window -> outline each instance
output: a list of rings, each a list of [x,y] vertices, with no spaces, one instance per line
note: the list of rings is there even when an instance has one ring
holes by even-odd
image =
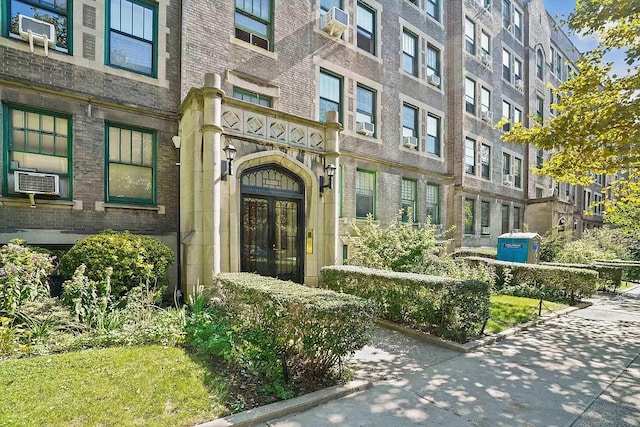
[[[482,53],[489,55],[491,51],[490,46],[490,36],[486,33],[483,31],[481,32],[480,45]]]
[[[556,66],[555,67],[556,59],[556,51],[554,47],[552,45],[550,48],[550,62],[551,68],[550,66],[550,71],[555,74],[555,70]]]
[[[329,111],[337,111],[340,118],[342,114],[341,104],[342,92],[342,78],[334,74],[324,70],[320,70],[320,90],[319,113],[319,121],[324,122],[326,121],[326,113]]]
[[[502,117],[508,119],[508,122],[503,125],[503,129],[501,129],[505,132],[509,131],[511,127],[511,123],[513,120],[513,118],[511,114],[511,104],[503,99],[502,104]]]
[[[555,73],[558,78],[561,79],[562,77],[562,57],[561,55],[557,50],[556,55],[556,62],[555,60],[556,71]]]
[[[511,155],[506,153],[503,153],[503,180],[506,180],[506,177],[511,175]]]
[[[465,211],[464,230],[464,234],[475,234],[475,200],[471,199],[465,199],[464,206]]]
[[[476,149],[475,145],[476,141],[470,138],[466,138],[465,143],[465,172],[468,174],[475,175],[476,159]]]
[[[514,108],[514,115],[513,120],[514,124],[518,123],[522,123],[522,112],[519,108],[515,107]]]
[[[119,202],[149,204],[155,204],[156,196],[156,145],[154,132],[137,128],[107,124],[106,143],[108,158],[106,167],[107,171],[106,202]]]
[[[272,50],[272,37],[273,29],[271,0],[235,0],[235,37],[242,40],[267,50]]]
[[[490,101],[491,95],[490,91],[487,88],[483,87],[481,89],[481,109],[480,107],[481,112],[487,112],[491,110],[490,106],[491,100]]]
[[[272,98],[267,96],[262,95],[257,93],[234,87],[233,90],[233,98],[239,99],[251,103],[268,107],[272,107]]]
[[[358,1],[357,12],[357,46],[362,49],[374,55],[376,54],[376,33],[375,29],[376,25],[376,20],[375,11],[363,3]]]
[[[591,191],[589,190],[583,190],[583,209],[584,211],[588,211],[590,207],[591,203]]]
[[[520,230],[521,218],[521,208],[519,207],[515,207],[514,205],[513,212],[514,212],[513,217],[513,226],[514,230]]]
[[[336,7],[340,9],[344,9],[343,8],[342,0],[321,0],[320,3],[321,12],[326,12],[330,10],[331,8]]]
[[[433,18],[438,21],[440,21],[439,6],[439,0],[426,0],[426,8],[427,14]]]
[[[536,156],[536,166],[537,168],[541,168],[543,164],[544,160],[544,151],[541,149],[537,149]]]
[[[19,107],[13,107],[5,104],[2,109],[3,125],[5,132],[5,140],[3,157],[8,160],[5,164],[9,167],[3,169],[4,194],[14,194],[13,172],[19,169],[26,170],[32,170],[39,173],[50,173],[59,175],[60,197],[65,198],[70,198],[71,178],[71,116]]]
[[[376,194],[375,185],[375,173],[373,172],[362,170],[357,170],[356,183],[356,218],[366,218],[369,213],[375,217],[375,198]]]
[[[517,188],[522,188],[522,159],[518,158],[514,158],[514,186]]]
[[[375,91],[367,87],[361,85],[357,85],[357,102],[356,121],[370,123],[374,124],[374,130],[375,128],[375,117],[376,95]]]
[[[510,230],[510,209],[509,205],[502,205],[501,209],[501,213],[502,233],[508,233]]]
[[[491,147],[485,144],[481,144],[480,158],[481,160],[481,177],[485,179],[490,179],[491,159]]]
[[[465,23],[465,49],[469,54],[475,55],[475,23],[467,17]]]
[[[502,72],[503,79],[511,83],[511,53],[505,49],[503,49],[503,74]]]
[[[476,88],[475,81],[467,77],[465,80],[465,109],[467,113],[474,114],[476,113],[475,106]]]
[[[536,72],[537,78],[542,80],[544,77],[544,58],[542,50],[538,49],[536,55]]]
[[[54,25],[56,33],[55,48],[71,53],[72,45],[70,38],[70,29],[69,25],[73,22],[70,13],[70,5],[74,2],[65,0],[8,0],[6,4],[7,15],[6,20],[11,24],[6,27],[10,28],[9,32],[19,37],[18,32],[18,15],[20,14],[49,23]]]
[[[513,19],[513,27],[514,35],[517,40],[522,41],[522,27],[523,17],[522,12],[521,12],[517,9],[514,8]]]
[[[418,137],[418,108],[415,107],[408,104],[403,104],[402,114],[403,130],[403,136],[406,137],[407,136]]]
[[[428,183],[426,187],[426,214],[431,220],[431,224],[440,224],[440,186],[438,185]]]
[[[416,181],[402,178],[401,198],[402,220],[404,222],[416,222],[417,212],[416,195],[417,197],[417,185]]]
[[[137,73],[155,76],[157,67],[157,5],[134,0],[110,0],[109,27],[109,36],[107,41],[108,65],[129,70]]]
[[[417,40],[417,36],[405,30],[403,32],[403,70],[414,76],[418,76],[417,46],[418,46]]]
[[[502,15],[503,27],[509,29],[509,28],[511,24],[511,2],[508,0],[503,0],[502,5]]]
[[[538,198],[543,198],[543,189],[539,187],[536,187],[535,191],[536,193],[535,197]]]
[[[519,59],[515,58],[514,57],[513,68],[514,70],[515,84],[518,84],[518,81],[520,81],[519,84],[523,84],[522,77],[522,63]]]
[[[481,204],[481,225],[482,229],[481,230],[482,234],[489,234],[489,230],[488,229],[490,226],[490,202],[486,201],[482,201]]]
[[[542,123],[544,119],[544,100],[542,97],[538,96],[536,98],[536,115],[535,120],[539,122],[540,123]]]
[[[427,145],[426,149],[427,153],[435,155],[439,157],[441,154],[441,147],[440,140],[441,142],[440,131],[440,124],[441,118],[431,114],[428,114],[427,119]]]
[[[427,45],[427,67],[429,75],[433,75],[440,76],[440,51],[431,45]]]

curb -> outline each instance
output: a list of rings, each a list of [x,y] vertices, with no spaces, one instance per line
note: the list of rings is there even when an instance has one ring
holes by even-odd
[[[468,353],[484,346],[499,342],[522,331],[525,331],[532,327],[545,322],[551,319],[562,316],[581,309],[591,306],[592,302],[583,302],[573,306],[541,316],[529,322],[524,323],[493,335],[489,336],[467,343],[461,344],[450,341],[444,340],[438,337],[414,330],[396,323],[385,320],[375,320],[378,325],[394,330],[437,345],[463,353]]]
[[[359,391],[365,390],[373,386],[373,381],[356,380],[343,385],[339,385],[331,387],[290,399],[255,408],[239,413],[230,415],[226,417],[196,425],[195,427],[246,427],[265,422],[291,414],[301,412],[308,409]]]

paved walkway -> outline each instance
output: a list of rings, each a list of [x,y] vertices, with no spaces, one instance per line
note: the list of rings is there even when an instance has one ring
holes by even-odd
[[[640,426],[640,286],[631,292],[617,295],[599,295],[591,307],[554,319],[500,342],[463,355],[387,330],[377,330],[373,344],[357,354],[358,376],[377,380],[373,387],[300,413],[287,416],[261,425],[273,427],[322,426],[404,426],[422,425],[445,426]]]

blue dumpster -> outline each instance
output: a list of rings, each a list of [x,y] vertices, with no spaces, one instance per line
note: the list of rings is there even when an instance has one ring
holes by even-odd
[[[536,233],[505,233],[498,237],[497,259],[504,261],[526,263],[539,263],[539,252],[541,237]]]

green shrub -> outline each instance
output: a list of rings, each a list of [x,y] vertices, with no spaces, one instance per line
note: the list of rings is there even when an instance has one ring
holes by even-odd
[[[450,255],[455,258],[473,256],[484,257],[492,259],[497,259],[497,250],[494,248],[458,248]]]
[[[497,278],[495,290],[499,294],[536,298],[542,297],[546,300],[564,302],[564,301],[575,302],[576,298],[593,296],[597,289],[598,272],[592,270],[544,265],[519,263],[500,261],[477,257],[468,257],[463,260],[472,263],[484,263],[492,266],[495,270]]]
[[[79,322],[84,323],[91,327],[99,329],[103,329],[105,316],[112,301],[110,280],[111,268],[107,268],[105,275],[105,279],[99,282],[89,279],[85,274],[86,267],[82,263],[74,273],[72,279],[64,282],[63,286],[62,303],[67,306]]]
[[[59,269],[61,274],[67,278],[71,278],[77,268],[82,264],[86,265],[86,275],[89,279],[99,282],[105,279],[106,268],[112,268],[111,283],[112,291],[115,296],[121,296],[129,290],[148,280],[153,284],[164,284],[166,270],[174,263],[174,252],[165,244],[154,238],[125,232],[106,231],[77,241],[75,245],[62,257]]]
[[[24,241],[16,239],[0,248],[0,310],[12,313],[25,302],[49,296],[49,289],[48,278],[53,269],[53,257],[26,246]]]
[[[597,272],[598,274],[597,282],[598,290],[614,290],[620,286],[623,274],[623,270],[622,266],[597,262],[593,264],[579,264],[557,263],[541,263],[545,265],[568,268],[589,269]]]
[[[627,236],[622,231],[605,227],[600,228],[588,229],[584,231],[580,239],[565,244],[552,261],[564,263],[585,264],[591,264],[596,260],[625,259],[631,259],[630,242]]]
[[[323,289],[311,288],[290,282],[246,273],[218,274],[214,279],[214,289],[220,301],[219,308],[221,314],[234,330],[231,352],[231,359],[254,372],[266,376],[271,371],[290,370],[291,376],[323,378],[343,358],[352,354],[370,341],[375,309],[373,304],[360,298]],[[278,361],[286,361],[284,366]]]
[[[350,266],[328,266],[321,269],[321,283],[331,289],[362,297],[376,302],[381,309],[383,318],[430,331],[445,337],[464,341],[470,336],[477,335],[489,315],[489,306],[490,288],[487,282],[475,280],[463,280],[452,278],[393,272]]]

